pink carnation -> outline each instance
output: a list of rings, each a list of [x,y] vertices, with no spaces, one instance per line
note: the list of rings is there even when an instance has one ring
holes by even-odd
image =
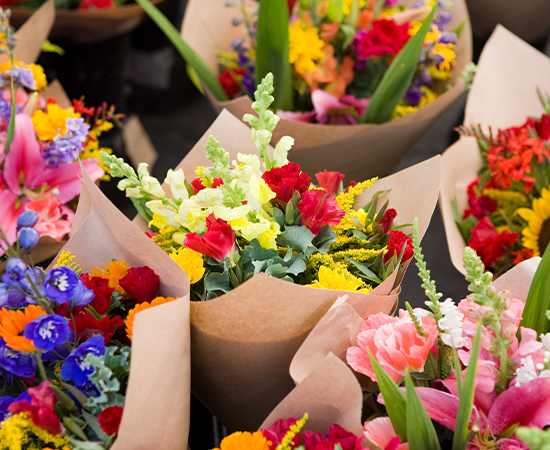
[[[421,372],[431,349],[437,337],[437,328],[433,317],[421,317],[422,324],[426,337],[422,337],[417,331],[411,319],[406,314],[399,318],[380,313],[371,316],[364,322],[362,330],[357,337],[357,345],[350,347],[347,351],[347,362],[355,370],[368,376],[375,381],[376,380],[367,350],[370,350],[378,362],[395,382],[404,376],[406,370],[413,372]]]
[[[26,210],[33,210],[39,215],[39,219],[34,227],[39,233],[40,237],[49,236],[56,240],[60,240],[70,232],[74,217],[74,213],[71,209],[64,205],[54,198],[49,198],[45,199],[38,199],[28,203],[25,207]]]

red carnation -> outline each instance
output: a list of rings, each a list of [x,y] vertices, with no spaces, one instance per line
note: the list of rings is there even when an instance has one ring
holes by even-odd
[[[57,435],[61,433],[62,429],[61,424],[54,408],[54,404],[58,401],[55,395],[49,387],[53,384],[49,381],[43,381],[39,386],[30,388],[27,391],[31,398],[30,404],[27,400],[23,400],[12,403],[8,408],[8,411],[13,414],[17,414],[29,411],[32,422],[37,426],[45,430],[52,435]]]
[[[391,230],[393,223],[394,220],[397,215],[397,211],[393,208],[389,208],[391,209],[387,209],[381,219],[378,221],[377,226],[381,228],[381,231],[383,235],[385,235]]]
[[[395,56],[410,38],[409,31],[409,23],[398,25],[394,20],[380,19],[374,21],[371,29],[359,35],[356,39],[357,57],[362,60],[375,56],[391,55]]]
[[[109,343],[117,328],[124,326],[122,319],[118,316],[111,317],[105,316],[100,320],[94,317],[91,313],[87,312],[88,313],[80,314],[74,316],[74,323],[76,324],[76,335],[77,339],[83,338],[86,340],[97,335],[102,335],[107,346]],[[69,326],[72,331],[75,331],[74,328],[73,321],[69,319]]]
[[[409,237],[404,233],[398,230],[391,230],[389,235],[389,239],[387,247],[387,251],[383,259],[384,264],[390,260],[394,254],[398,257],[401,253],[404,246],[405,248],[401,261],[401,263],[405,262],[413,256],[414,250],[412,238]]]
[[[315,235],[319,233],[325,225],[333,226],[339,223],[345,214],[345,211],[339,207],[334,196],[329,194],[325,190],[315,189],[302,194],[301,201],[297,206],[298,210],[302,213],[301,224],[304,225]]]
[[[471,236],[467,245],[474,249],[486,267],[495,267],[503,256],[508,252],[512,244],[516,242],[519,237],[519,233],[504,231],[500,233],[498,232],[488,217],[484,217],[479,222],[471,231]]]
[[[185,237],[184,246],[196,251],[202,254],[213,258],[220,262],[233,251],[235,244],[235,232],[227,222],[221,219],[216,219],[213,213],[206,218],[206,223],[208,231],[201,236],[195,233],[188,233]]]
[[[146,266],[134,268],[128,269],[127,275],[120,280],[119,284],[133,300],[137,303],[149,302],[158,296],[157,295],[160,280],[153,270]]]
[[[244,68],[235,69],[231,69],[226,68],[222,75],[219,76],[218,79],[222,87],[229,98],[233,98],[237,96],[241,93],[241,87],[235,78],[241,78],[244,73]]]
[[[101,428],[106,434],[110,436],[117,433],[119,428],[123,413],[123,407],[117,405],[108,407],[101,412],[97,417]]]
[[[302,194],[308,190],[311,182],[311,178],[307,176],[307,173],[303,172],[298,164],[291,162],[279,168],[272,168],[270,171],[266,171],[262,176],[265,182],[276,195],[276,200],[280,202],[287,203],[291,200],[294,190]]]
[[[191,185],[193,189],[195,195],[202,190],[206,188],[205,187],[202,182],[203,181],[199,178],[195,178],[191,183]],[[223,179],[220,177],[213,179],[213,183],[212,188],[215,188],[221,185],[223,185]]]
[[[323,170],[325,171],[315,174],[319,187],[323,188],[330,194],[335,195],[339,192],[342,182],[346,175],[336,171],[331,171]]]
[[[480,179],[478,178],[469,185],[467,189],[468,197],[468,202],[469,208],[466,209],[464,213],[464,218],[468,218],[469,216],[473,216],[477,219],[480,219],[491,214],[498,209],[498,203],[493,199],[484,195],[478,195],[476,188],[479,186]]]
[[[80,276],[80,279],[87,288],[94,291],[94,298],[90,304],[100,315],[106,314],[111,302],[111,297],[114,289],[108,286],[108,280],[100,277],[91,277],[86,273]],[[84,312],[88,305],[75,308],[75,312]]]
[[[78,10],[101,9],[114,9],[115,7],[113,0],[83,0],[78,7]]]

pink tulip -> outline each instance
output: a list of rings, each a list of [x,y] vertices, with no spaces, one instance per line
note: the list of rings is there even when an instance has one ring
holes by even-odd
[[[383,450],[408,450],[408,443],[402,443],[399,437],[395,432],[389,417],[378,417],[371,421],[364,424],[364,436]]]

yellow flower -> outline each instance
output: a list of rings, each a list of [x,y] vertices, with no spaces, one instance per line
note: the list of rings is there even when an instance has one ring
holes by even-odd
[[[534,256],[541,256],[544,252],[550,240],[550,190],[543,187],[541,197],[533,200],[532,205],[532,209],[524,208],[517,209],[517,212],[522,218],[528,221],[527,227],[522,230],[523,240],[524,247],[533,250]]]
[[[0,428],[0,449],[19,450],[33,448],[29,445],[36,444],[38,440],[42,444],[36,448],[47,449],[43,444],[49,445],[54,448],[70,449],[68,438],[57,435],[50,434],[42,428],[35,425],[30,418],[30,412],[23,412],[23,413],[12,415],[2,422]]]
[[[106,181],[110,181],[110,168],[104,164],[100,156],[100,152],[105,152],[112,155],[112,149],[103,147],[100,148],[98,141],[88,140],[86,145],[84,149],[79,156],[81,160],[93,158],[97,159],[99,167],[102,168],[105,173],[99,180]]]
[[[46,76],[42,67],[42,66],[35,64],[30,64],[25,67],[30,69],[33,75],[35,82],[35,90],[40,91],[44,90],[47,86]]]
[[[94,267],[92,273],[92,277],[100,277],[108,280],[108,286],[115,289],[119,293],[122,295],[127,295],[123,288],[119,286],[120,280],[126,276],[128,272],[128,267],[124,261],[113,261],[107,265],[107,269],[101,264],[102,271]]]
[[[40,139],[46,141],[51,140],[59,134],[63,136],[66,132],[66,121],[68,117],[77,118],[81,118],[80,114],[74,112],[72,107],[65,109],[56,104],[48,104],[46,113],[41,110],[37,110],[32,117],[32,121],[35,129]]]
[[[355,210],[353,210],[353,206],[355,202],[355,197],[360,194],[366,189],[370,188],[374,183],[377,179],[377,177],[367,180],[366,180],[356,184],[355,186],[349,188],[345,191],[339,194],[336,198],[338,205],[348,213],[350,213]]]
[[[339,271],[333,270],[325,266],[321,266],[318,275],[319,279],[312,282],[314,283],[305,286],[324,289],[350,291],[355,292],[368,293],[372,288],[364,283],[363,281],[346,271]]]
[[[291,425],[281,441],[281,443],[277,446],[276,450],[291,450],[294,446],[294,439],[297,434],[301,431],[305,424],[305,423],[309,417],[307,413],[304,413],[303,417],[299,420],[293,425]]]
[[[248,432],[236,432],[226,437],[221,442],[220,447],[213,450],[267,450],[270,448],[271,442],[266,439],[262,432],[257,431],[252,433]]]
[[[262,247],[268,249],[277,249],[276,239],[280,232],[280,225],[276,222],[270,222],[270,229],[261,234],[257,239]]]
[[[447,44],[437,43],[434,48],[434,54],[438,55],[444,58],[442,62],[438,65],[438,69],[442,71],[451,71],[451,65],[454,65],[456,56],[456,54],[453,49],[455,45],[451,44]]]
[[[76,256],[67,251],[63,250],[60,255],[57,261],[53,267],[55,268],[63,266],[73,269],[76,273],[80,276],[82,270],[79,264],[74,264],[74,260]]]
[[[194,284],[201,280],[205,272],[203,265],[203,255],[189,248],[183,248],[178,251],[174,250],[169,256],[182,268],[189,278],[191,284]]]
[[[343,14],[345,15],[349,15],[351,11],[351,6],[354,0],[344,0],[343,3]],[[358,0],[358,9],[360,10],[365,6],[366,2],[365,0]]]
[[[296,73],[303,74],[308,71],[312,73],[315,69],[315,61],[322,59],[324,56],[322,49],[324,45],[324,41],[319,38],[319,31],[317,27],[309,26],[305,24],[302,20],[297,20],[295,23],[289,26],[289,62],[294,65]]]

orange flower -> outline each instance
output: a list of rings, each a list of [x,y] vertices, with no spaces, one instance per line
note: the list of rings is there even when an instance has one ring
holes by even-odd
[[[145,302],[136,305],[133,309],[129,311],[128,315],[125,321],[126,333],[129,339],[132,339],[133,325],[135,319],[135,315],[139,312],[150,308],[156,306],[170,302],[177,299],[170,297],[165,298],[163,297],[157,297],[150,302],[151,303]]]
[[[25,338],[21,335],[27,324],[33,321],[37,318],[47,314],[38,306],[34,305],[30,305],[23,311],[19,310],[15,311],[3,308],[0,312],[0,337],[3,337],[7,345],[12,349],[23,352],[34,352],[36,349],[32,341]]]
[[[94,268],[92,272],[92,277],[100,277],[108,280],[108,286],[114,289],[122,295],[126,295],[125,290],[121,287],[119,285],[120,280],[126,276],[129,268],[124,261],[113,261],[107,265],[107,269],[102,265],[102,270],[97,269],[99,268]]]
[[[268,441],[262,432],[257,431],[252,433],[248,432],[236,432],[226,437],[221,441],[220,448],[213,450],[268,450],[271,445],[271,441]]]
[[[326,86],[324,90],[339,98],[343,96],[349,84],[353,81],[354,77],[354,73],[353,69],[355,64],[354,60],[350,56],[345,56],[336,74],[335,80]]]

